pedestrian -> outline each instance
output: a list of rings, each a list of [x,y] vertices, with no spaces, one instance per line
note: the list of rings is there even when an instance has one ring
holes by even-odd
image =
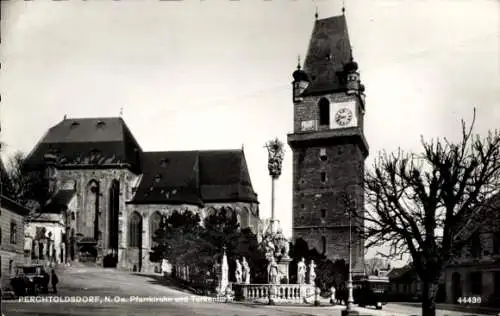
[[[54,269],[52,269],[51,274],[51,280],[53,291],[53,293],[57,293],[57,287],[58,281],[59,281]]]

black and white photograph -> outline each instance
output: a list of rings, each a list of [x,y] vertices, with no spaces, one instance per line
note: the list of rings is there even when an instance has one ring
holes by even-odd
[[[1,0],[0,14],[0,316],[162,315],[181,316],[471,316],[500,315],[500,1],[489,0]]]

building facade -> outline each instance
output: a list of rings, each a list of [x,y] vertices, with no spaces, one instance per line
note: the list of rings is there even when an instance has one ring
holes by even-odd
[[[349,258],[349,227],[352,223],[353,234],[352,247],[353,268],[360,271],[364,270],[364,240],[356,233],[363,230],[363,221],[359,221],[364,211],[364,193],[363,189],[364,163],[369,151],[364,135],[364,116],[365,110],[364,87],[360,82],[357,63],[353,61],[345,16],[341,15],[315,21],[303,70],[299,62],[298,68],[293,74],[294,131],[288,135],[288,142],[293,152],[293,238],[306,240],[310,248],[315,248],[332,260]]]
[[[129,270],[144,271],[154,271],[160,263],[152,263],[148,258],[152,247],[152,237],[159,225],[162,216],[175,212],[198,212],[202,218],[213,210],[225,209],[236,213],[242,228],[250,227],[254,233],[258,233],[259,213],[257,196],[252,187],[243,149],[231,150],[145,152],[141,148],[122,118],[91,118],[65,119],[47,131],[25,161],[29,170],[43,171],[55,200],[60,193],[66,197],[61,204],[67,203],[66,208],[58,208],[66,221],[62,239],[66,244],[66,256],[69,260],[88,261]]]
[[[9,197],[4,195],[0,189],[0,269],[1,289],[10,286],[10,278],[16,274],[17,266],[21,265],[25,263],[24,256],[24,223],[25,217],[29,214],[29,210],[15,202]],[[2,189],[8,178],[2,161],[0,160],[1,185]]]
[[[463,249],[461,256],[457,258],[446,268],[444,276],[446,283],[446,302],[452,304],[459,304],[458,299],[480,298],[481,304],[500,307],[500,232],[488,227],[482,227],[478,232],[474,233],[468,246]]]

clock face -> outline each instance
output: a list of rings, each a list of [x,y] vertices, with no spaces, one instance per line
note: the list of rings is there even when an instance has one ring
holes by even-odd
[[[344,126],[350,123],[352,119],[353,115],[352,111],[350,109],[346,108],[342,108],[336,112],[335,117],[335,121],[338,125],[343,126]]]

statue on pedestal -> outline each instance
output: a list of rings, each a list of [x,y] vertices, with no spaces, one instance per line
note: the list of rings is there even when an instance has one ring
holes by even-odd
[[[275,238],[274,238],[277,244],[276,251],[276,256],[279,257],[285,258],[289,258],[289,245],[288,241],[284,235],[281,228],[280,227],[277,231]]]
[[[242,261],[243,269],[243,280],[245,284],[250,284],[250,268],[248,264],[248,263],[244,257],[243,257]]]
[[[314,260],[311,260],[309,267],[309,284],[311,285],[315,285],[316,274],[315,271],[316,263],[315,265]]]
[[[272,239],[272,235],[269,233],[267,233],[264,238],[263,243],[265,255],[267,260],[270,261],[272,257],[274,259],[275,249],[276,248]]]
[[[274,258],[275,257],[272,257],[270,263],[269,261],[268,267],[269,283],[272,284],[278,284],[278,280],[279,270],[278,266]]]
[[[220,282],[218,290],[221,295],[226,292],[229,282],[228,277],[228,273],[229,271],[227,257],[225,252],[226,248],[224,247],[223,257],[222,258],[222,262],[220,266],[221,268],[221,273]]]
[[[268,152],[268,169],[270,176],[274,178],[278,178],[281,174],[282,167],[282,163],[284,158],[284,146],[282,142],[277,138],[272,140],[267,143],[265,147],[267,148]]]
[[[306,266],[305,260],[303,257],[299,263],[298,262],[297,269],[297,283],[300,284],[305,284],[306,274],[307,267]]]
[[[236,264],[235,275],[236,283],[242,283],[242,267],[238,259],[236,259]]]

